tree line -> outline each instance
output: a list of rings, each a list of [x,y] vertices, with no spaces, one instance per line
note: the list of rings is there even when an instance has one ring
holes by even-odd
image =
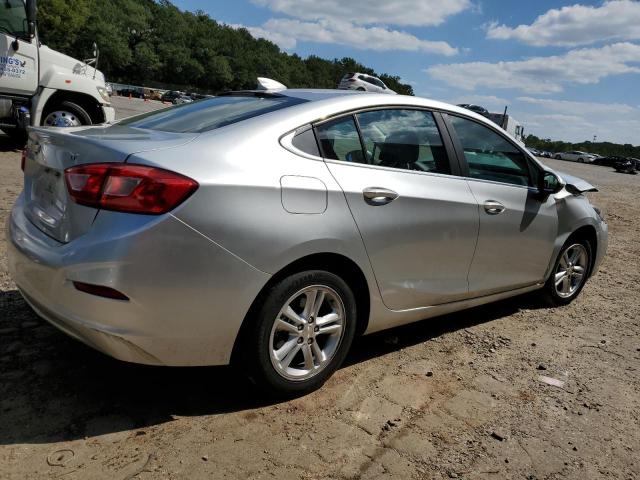
[[[619,144],[608,142],[596,142],[586,141],[578,143],[572,143],[547,139],[542,139],[534,135],[528,135],[525,140],[527,147],[556,153],[570,151],[574,150],[597,154],[604,156],[617,156],[637,158],[640,159],[640,146],[635,146],[631,144]]]
[[[167,0],[39,0],[39,34],[43,43],[76,58],[88,58],[92,56],[92,46],[95,41],[100,50],[99,69],[103,71],[108,81],[209,93],[231,90],[255,88],[257,76],[264,76],[275,79],[291,88],[335,88],[344,73],[357,71],[377,76],[398,93],[413,95],[412,86],[401,83],[398,76],[380,74],[351,58],[327,60],[313,55],[306,58],[284,52],[274,43],[264,39],[256,39],[245,29],[236,29],[220,23],[201,11],[192,12],[182,11]]]

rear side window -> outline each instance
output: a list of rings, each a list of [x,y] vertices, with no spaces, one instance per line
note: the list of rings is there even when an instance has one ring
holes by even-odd
[[[449,174],[451,173],[449,161],[436,123],[432,113],[428,111],[407,109],[384,109],[375,111],[370,111],[357,114],[358,119],[365,149],[366,163],[374,165],[410,170]]]
[[[180,133],[199,133],[215,129],[261,115],[279,110],[305,102],[308,100],[285,96],[229,95],[202,100],[180,106],[157,111],[123,120],[119,124],[137,128]]]
[[[292,146],[293,146],[299,150],[308,154],[319,157],[320,153],[318,147],[314,133],[312,128],[308,126],[308,128],[296,133],[293,138],[291,142]]]
[[[318,141],[323,157],[327,159],[363,163],[363,155],[359,135],[352,115],[324,123],[316,127],[316,132]]]
[[[469,177],[523,186],[533,186],[528,162],[524,153],[509,141],[489,128],[473,121],[450,115],[449,118],[462,145],[465,158],[469,168]]]

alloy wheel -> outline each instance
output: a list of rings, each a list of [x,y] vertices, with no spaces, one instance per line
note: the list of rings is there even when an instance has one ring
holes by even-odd
[[[588,263],[588,252],[584,245],[578,243],[572,245],[565,249],[560,258],[555,273],[554,282],[557,295],[562,298],[569,298],[577,292],[586,279]]]
[[[297,381],[306,380],[320,373],[331,361],[338,350],[345,332],[345,309],[344,304],[338,293],[329,287],[321,285],[313,285],[300,290],[288,299],[276,317],[269,337],[269,349],[271,362],[277,373],[286,379]]]

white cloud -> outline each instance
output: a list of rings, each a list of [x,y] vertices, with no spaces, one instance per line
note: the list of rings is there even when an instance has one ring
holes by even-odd
[[[348,45],[354,48],[381,51],[418,51],[449,56],[457,54],[458,50],[443,41],[432,41],[420,39],[409,33],[376,26],[372,27],[357,26],[345,21],[336,21],[320,20],[316,22],[307,22],[294,19],[270,19],[260,27],[246,27],[254,37],[267,38],[285,49],[293,49],[299,40],[319,43],[338,44]],[[233,25],[237,28],[241,26]]]
[[[470,0],[396,0],[392,1],[362,0],[252,0],[255,4],[267,7],[271,10],[304,20],[336,20],[347,19],[353,23],[363,25],[376,24],[418,26],[433,26],[442,24],[446,18],[471,8],[472,4]]]
[[[453,86],[471,91],[479,86],[484,87],[506,89],[515,89],[534,94],[562,92],[564,84],[596,84],[604,77],[628,73],[640,73],[640,45],[629,43],[618,43],[598,48],[572,50],[563,55],[544,57],[535,57],[524,60],[492,63],[488,62],[476,62],[434,65],[425,70],[433,78],[446,82]]]
[[[517,119],[525,126],[525,130],[540,137],[576,142],[591,140],[593,135],[597,135],[599,141],[610,141],[620,143],[638,144],[640,140],[637,133],[640,129],[640,109],[626,104],[616,103],[612,104],[529,97],[517,97],[511,110]]]
[[[640,129],[640,117],[623,119],[617,119],[614,115],[601,117],[585,117],[578,115],[548,114],[535,114],[518,112],[515,117],[524,125],[526,133],[532,133],[539,137],[574,142],[580,142],[590,140],[596,135],[598,141],[608,141],[616,143],[626,143],[638,145],[638,137],[634,133]]]
[[[270,31],[261,27],[254,27],[237,24],[228,25],[234,29],[244,28],[248,30],[254,38],[261,38],[272,41],[283,49],[288,50],[293,49],[297,43],[297,39],[287,34],[283,34],[275,31]]]
[[[640,110],[630,105],[617,103],[608,103],[584,102],[552,99],[544,98],[518,97],[517,101],[539,106],[551,111],[566,112],[570,112],[582,115],[615,115],[636,114],[640,115]]]
[[[574,46],[591,44],[599,41],[616,40],[640,40],[640,2],[631,0],[613,0],[596,7],[577,4],[557,9],[552,9],[541,15],[530,25],[522,25],[512,28],[505,25],[491,24],[487,30],[487,38],[505,40],[510,39],[536,46]]]

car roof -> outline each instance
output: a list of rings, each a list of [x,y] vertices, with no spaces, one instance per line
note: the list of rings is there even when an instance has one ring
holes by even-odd
[[[473,111],[455,105],[416,96],[398,95],[360,91],[333,89],[284,89],[274,90],[251,90],[227,92],[223,95],[252,95],[276,98],[281,96],[303,100],[300,103],[243,121],[242,125],[237,124],[236,128],[246,128],[250,129],[261,128],[278,132],[293,130],[307,124],[320,122],[324,120],[354,111],[365,109],[386,108],[422,108],[449,112],[473,119],[492,128],[496,128],[496,123]],[[507,132],[501,132],[517,143],[520,143]]]
[[[298,109],[313,108],[320,105],[331,105],[338,110],[342,109],[346,110],[372,107],[396,106],[419,107],[440,110],[447,110],[453,113],[457,113],[477,119],[484,123],[494,124],[485,117],[465,108],[439,101],[416,96],[400,95],[392,95],[365,91],[330,89],[287,89],[273,93],[280,95],[303,99],[308,101],[295,107]]]

